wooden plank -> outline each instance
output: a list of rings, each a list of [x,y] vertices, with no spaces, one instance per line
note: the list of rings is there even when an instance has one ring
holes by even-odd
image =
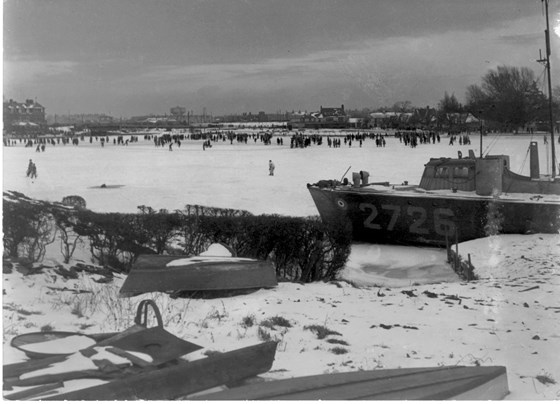
[[[23,374],[40,369],[45,368],[52,364],[66,360],[67,355],[59,355],[51,357],[40,359],[30,360],[25,362],[21,362],[9,364],[3,366],[3,379],[14,377],[18,377]]]
[[[445,385],[449,383],[454,385],[446,387],[451,388],[453,387],[458,388],[465,383],[470,385],[474,378],[480,377],[488,371],[479,367],[455,367],[457,368],[440,369],[438,368],[434,371],[430,371],[380,379],[373,383],[364,382],[357,385],[352,385],[345,388],[326,388],[321,391],[321,398],[327,399],[344,400],[350,395],[350,399],[373,399],[377,400],[390,399],[424,399],[424,397],[429,397],[438,385]],[[283,396],[280,399],[297,399],[306,400],[315,399],[312,394],[304,394],[297,395]],[[444,394],[440,396],[439,399],[443,399]],[[414,393],[414,395],[407,394],[407,392]]]
[[[12,394],[4,395],[4,399],[11,400],[27,400],[35,396],[43,394],[55,389],[63,387],[63,382],[56,382],[53,383],[35,387],[17,392]]]
[[[448,398],[450,400],[500,400],[506,397],[509,393],[507,374],[505,366],[502,373],[501,371],[495,378],[491,379],[484,383],[463,392],[456,391],[453,395]]]
[[[11,386],[34,386],[65,381],[85,378],[104,379],[109,379],[123,377],[122,372],[106,372],[99,370],[81,370],[79,371],[74,371],[52,374],[48,374],[22,379],[11,380],[10,382]]]
[[[220,399],[244,400],[274,399],[292,394],[306,393],[310,391],[318,392],[316,400],[324,396],[318,391],[334,387],[346,387],[359,384],[363,382],[369,383],[388,378],[397,377],[419,373],[425,374],[430,372],[434,372],[441,368],[424,368],[394,369],[336,373],[324,375],[316,375],[280,380],[245,386],[211,394],[207,396],[200,396],[200,399],[209,400]]]
[[[483,374],[477,376],[475,372],[471,372],[470,376],[462,377],[455,380],[451,380],[431,382],[428,379],[425,384],[414,386],[410,388],[407,386],[397,391],[379,394],[374,394],[361,398],[365,400],[455,400],[459,399],[466,400],[501,400],[509,393],[506,372],[504,367],[490,367],[484,370]]]
[[[49,400],[130,400],[134,399],[151,400],[167,400],[180,397],[217,386],[230,383],[263,373],[271,369],[274,359],[277,343],[272,341],[224,353],[214,355],[208,358],[181,364],[139,374],[102,385],[45,398]]]
[[[114,354],[127,359],[135,365],[141,367],[147,367],[152,366],[152,362],[148,362],[129,352],[119,348],[115,347],[107,347],[107,351]]]
[[[180,357],[187,354],[201,349],[202,347],[179,338],[168,332],[162,327],[144,328],[140,326],[135,326],[141,329],[138,331],[103,341],[99,346],[105,346],[109,343],[113,347],[128,351],[142,352],[150,356],[153,360],[149,365],[155,366]]]
[[[262,400],[266,399],[279,400],[345,400],[356,399],[363,400],[448,399],[452,397],[476,397],[472,399],[500,399],[507,394],[507,377],[504,384],[505,367],[447,367],[445,368],[422,368],[400,369],[321,375],[267,382],[256,385],[242,387],[197,397],[202,400]]]
[[[94,346],[107,346],[111,345],[115,342],[129,335],[145,330],[147,328],[137,324],[135,324],[123,331],[115,334],[107,338],[101,340]]]
[[[107,339],[115,336],[119,334],[118,332],[112,332],[110,333],[100,333],[84,334],[87,336],[93,339],[98,343],[103,341]]]

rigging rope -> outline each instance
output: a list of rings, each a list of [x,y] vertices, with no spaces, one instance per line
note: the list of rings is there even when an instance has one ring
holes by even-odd
[[[495,144],[496,144],[499,139],[499,136],[496,134],[486,147],[483,152],[483,155],[487,155],[491,148],[493,148]]]
[[[527,161],[528,155],[529,157],[530,149],[530,145],[527,149],[527,151],[521,166],[521,168],[519,172],[520,173],[522,172],[524,168]]]

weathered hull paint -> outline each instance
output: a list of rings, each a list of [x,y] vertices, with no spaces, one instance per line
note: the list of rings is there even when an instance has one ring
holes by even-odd
[[[423,194],[400,194],[396,192],[373,192],[363,188],[342,187],[334,188],[320,188],[316,186],[308,186],[309,190],[323,221],[331,225],[348,227],[352,232],[354,240],[373,243],[389,243],[415,245],[445,246],[447,242],[461,242],[498,233],[507,234],[556,233],[560,228],[560,203],[519,201],[486,197],[458,197]]]

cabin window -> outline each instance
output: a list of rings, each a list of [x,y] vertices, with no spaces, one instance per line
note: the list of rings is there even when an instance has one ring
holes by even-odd
[[[439,167],[436,169],[435,176],[437,178],[448,178],[448,167]]]
[[[469,176],[469,168],[467,167],[462,167],[458,166],[460,167],[454,167],[453,176],[455,178],[468,178]]]

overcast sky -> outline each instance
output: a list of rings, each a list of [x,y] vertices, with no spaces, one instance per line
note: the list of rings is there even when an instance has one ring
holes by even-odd
[[[203,107],[211,114],[289,110],[318,110],[320,106],[337,106],[344,104],[346,108],[372,108],[409,100],[416,106],[436,105],[446,92],[455,94],[462,103],[467,85],[480,83],[481,76],[498,65],[527,66],[542,78],[543,67],[535,61],[544,45],[545,20],[542,0],[159,0],[4,0],[4,99],[36,99],[47,108],[47,114],[80,113],[107,113],[117,117],[169,112],[170,107],[180,105],[201,114]],[[553,86],[560,83],[560,0],[550,0]]]

